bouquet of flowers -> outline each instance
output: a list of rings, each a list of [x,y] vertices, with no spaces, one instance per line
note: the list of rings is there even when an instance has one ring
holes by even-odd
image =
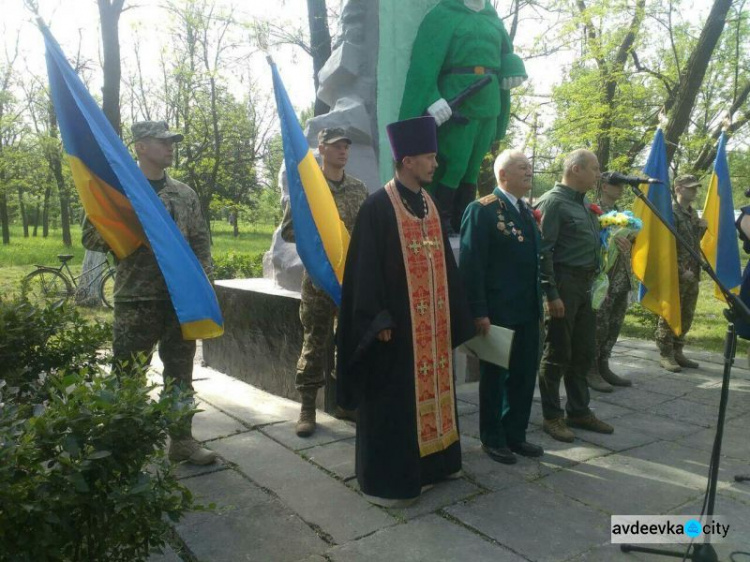
[[[642,228],[642,221],[629,211],[611,211],[598,216],[601,229],[600,234],[602,245],[601,263],[602,263],[601,271],[594,281],[592,288],[592,306],[596,311],[600,308],[606,297],[609,286],[609,272],[615,264],[620,252],[618,245],[613,241],[617,238],[627,238],[638,233]]]

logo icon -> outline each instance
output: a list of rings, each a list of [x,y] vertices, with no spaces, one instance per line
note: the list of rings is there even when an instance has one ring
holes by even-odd
[[[691,519],[686,522],[684,527],[685,533],[688,537],[692,538],[696,538],[702,534],[702,527],[700,522],[695,519]]]

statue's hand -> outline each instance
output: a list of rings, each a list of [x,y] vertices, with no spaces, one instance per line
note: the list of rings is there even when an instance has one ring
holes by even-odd
[[[449,120],[452,114],[452,111],[447,101],[442,97],[427,108],[427,113],[437,120],[436,121],[438,127]]]
[[[526,79],[525,77],[521,76],[514,76],[502,78],[500,85],[501,89],[512,89],[521,85]]]

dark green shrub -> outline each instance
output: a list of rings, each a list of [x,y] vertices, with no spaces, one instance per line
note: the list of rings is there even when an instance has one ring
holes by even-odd
[[[259,253],[254,255],[230,251],[223,254],[214,255],[214,279],[251,278],[263,276],[263,259],[264,253]]]
[[[167,391],[161,401],[151,400],[145,377],[124,377],[121,381],[111,375],[100,374],[92,377],[83,372],[49,377],[48,404],[37,416],[25,417],[22,410],[11,404],[0,405],[0,560],[27,561],[137,561],[147,559],[150,551],[164,545],[168,524],[163,514],[175,521],[192,505],[190,492],[178,483],[163,452],[169,428],[182,415],[174,405],[174,393]]]
[[[144,368],[119,379],[101,366],[111,360],[100,351],[110,332],[105,325],[88,326],[75,311],[57,307],[38,309],[27,303],[0,301],[0,517],[0,562],[63,561],[146,561],[150,552],[164,545],[169,519],[176,520],[188,509],[194,508],[189,491],[178,483],[163,452],[169,431],[180,427],[194,411],[189,397],[175,388],[168,388],[157,402],[151,398]]]

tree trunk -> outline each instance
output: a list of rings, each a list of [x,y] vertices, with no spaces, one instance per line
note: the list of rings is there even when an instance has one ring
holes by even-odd
[[[671,163],[683,133],[689,125],[690,115],[693,109],[697,95],[704,79],[707,68],[724,27],[727,15],[732,4],[732,0],[715,0],[700,36],[680,77],[680,84],[673,107],[669,115],[669,120],[664,132],[667,149],[667,161]]]
[[[0,223],[2,223],[2,234],[3,244],[6,245],[10,244],[9,219],[7,201],[6,195],[4,191],[0,190]]]
[[[49,234],[49,205],[51,194],[51,188],[48,184],[48,186],[45,190],[43,205],[42,218],[42,234],[43,238],[47,238]]]
[[[21,217],[23,229],[23,234],[24,238],[29,238],[29,231],[28,218],[26,212],[25,205],[23,199],[23,192],[22,188],[18,185],[17,189],[19,204],[19,213]]]
[[[60,215],[63,244],[69,248],[72,244],[70,229],[69,206],[69,195],[62,171],[62,158],[55,110],[50,98],[49,105],[49,133],[51,138],[55,141],[47,153],[49,167],[55,179],[58,189],[60,208]]]
[[[78,286],[75,297],[77,305],[86,306],[97,306],[101,305],[99,297],[99,284],[101,277],[94,284],[93,279],[102,271],[100,265],[105,262],[106,257],[105,253],[86,250],[81,270],[82,274],[78,282]]]
[[[121,137],[121,122],[119,94],[120,96],[121,64],[119,38],[119,18],[123,9],[124,0],[97,0],[100,18],[103,54],[103,69],[102,110],[117,134]]]
[[[327,13],[326,0],[307,0],[308,12],[308,18],[310,34],[310,44],[313,61],[314,83],[315,91],[317,92],[319,85],[318,73],[331,55],[331,38],[328,26],[328,17]],[[330,108],[316,96],[314,114],[316,116],[324,114],[328,112]]]
[[[35,208],[34,222],[33,237],[37,237],[38,232],[38,228],[40,215],[40,210],[38,202]]]

